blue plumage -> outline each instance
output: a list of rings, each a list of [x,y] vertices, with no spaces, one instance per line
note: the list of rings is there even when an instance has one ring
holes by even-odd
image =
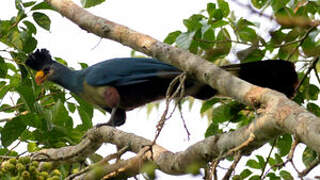
[[[115,86],[123,86],[145,82],[151,80],[155,78],[166,77],[170,77],[175,76],[181,73],[181,71],[174,67],[170,65],[166,64],[154,59],[146,58],[115,58],[94,65],[84,70],[86,75],[85,79],[88,84],[94,86],[102,86],[106,85]]]

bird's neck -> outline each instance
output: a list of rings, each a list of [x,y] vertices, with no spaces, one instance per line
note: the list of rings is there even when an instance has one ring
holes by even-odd
[[[64,67],[60,69],[59,73],[61,74],[55,77],[52,81],[73,92],[77,94],[78,93],[82,91],[83,85],[83,80],[82,71],[78,71],[72,70],[64,66]]]

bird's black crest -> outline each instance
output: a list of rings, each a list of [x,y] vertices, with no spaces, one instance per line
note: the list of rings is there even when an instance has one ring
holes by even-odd
[[[26,65],[35,70],[41,70],[45,65],[54,63],[48,50],[46,49],[37,49],[36,52],[33,53],[29,55],[28,59],[26,61]]]

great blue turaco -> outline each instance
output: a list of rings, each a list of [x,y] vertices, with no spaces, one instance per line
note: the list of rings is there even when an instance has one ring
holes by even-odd
[[[165,97],[167,89],[171,81],[177,76],[183,72],[173,66],[164,63],[152,58],[117,58],[103,61],[82,70],[72,70],[65,66],[53,60],[48,50],[44,49],[38,50],[30,54],[25,64],[36,71],[35,80],[38,85],[48,80],[58,84],[79,96],[88,102],[105,110],[111,113],[111,118],[105,125],[119,126],[125,123],[126,116],[126,112],[135,108],[154,101],[162,99]],[[279,91],[290,97],[293,97],[298,80],[294,64],[290,62],[281,60],[267,60],[248,63],[223,66],[220,67],[231,72],[240,78],[251,83],[259,86],[266,87]],[[218,91],[205,84],[200,83],[189,77],[185,82],[186,96],[191,96],[198,99],[204,100],[213,97]]]

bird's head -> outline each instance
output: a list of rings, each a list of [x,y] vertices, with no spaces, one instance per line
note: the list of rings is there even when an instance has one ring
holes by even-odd
[[[39,49],[34,52],[35,53],[30,54],[27,60],[26,61],[26,65],[33,69],[37,71],[35,78],[37,84],[39,85],[43,83],[44,81],[49,80],[54,80],[55,77],[57,73],[55,73],[60,64],[53,60],[52,59],[50,54],[48,50],[44,49],[39,50]]]

